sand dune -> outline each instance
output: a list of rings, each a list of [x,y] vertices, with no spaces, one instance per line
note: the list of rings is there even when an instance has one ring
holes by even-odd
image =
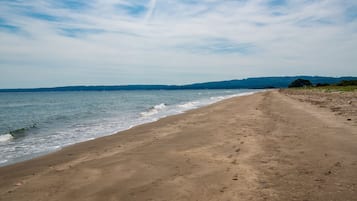
[[[321,108],[306,102],[300,101],[277,91],[270,91],[247,96],[234,98],[182,114],[165,118],[153,123],[145,124],[117,134],[74,145],[52,154],[32,160],[0,168],[0,200],[87,200],[120,200],[124,201],[139,200],[166,201],[181,200],[219,201],[248,200],[322,200],[356,200],[357,194],[357,128],[353,121],[346,121],[346,117],[337,115],[325,108]]]

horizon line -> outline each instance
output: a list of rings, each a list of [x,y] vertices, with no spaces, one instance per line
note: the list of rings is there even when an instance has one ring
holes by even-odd
[[[154,86],[161,87],[183,87],[198,84],[203,84],[219,82],[240,81],[246,80],[249,79],[254,79],[275,78],[293,78],[297,77],[326,78],[336,78],[334,79],[343,78],[356,78],[357,80],[357,76],[330,76],[308,75],[297,75],[293,76],[289,75],[290,76],[277,76],[255,77],[248,77],[240,79],[219,80],[202,82],[195,82],[184,84],[124,84],[98,85],[92,84],[94,85],[65,85],[61,86],[43,87],[33,87],[27,88],[23,87],[11,88],[0,88],[1,91],[12,90],[45,90],[65,88],[78,87],[136,87]]]

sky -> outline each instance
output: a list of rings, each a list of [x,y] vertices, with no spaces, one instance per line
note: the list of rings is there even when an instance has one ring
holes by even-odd
[[[357,0],[351,0],[30,0],[0,0],[0,88],[20,88],[80,85],[162,84],[184,84],[198,82],[238,79],[249,77],[293,75],[350,76],[357,76]]]

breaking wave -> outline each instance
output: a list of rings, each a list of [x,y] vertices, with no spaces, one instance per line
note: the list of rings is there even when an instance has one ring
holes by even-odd
[[[196,108],[199,106],[197,106],[199,103],[199,101],[190,101],[192,102],[188,102],[183,104],[178,105],[179,108],[188,109]]]
[[[141,112],[141,116],[143,117],[147,117],[157,114],[161,111],[165,109],[168,106],[164,103],[162,103],[157,105],[156,105],[152,107],[150,107],[150,109],[144,112]]]
[[[3,134],[5,135],[0,135],[0,142],[5,142],[10,141],[15,138],[10,134]]]
[[[37,127],[37,123],[34,123],[30,126],[21,128],[13,130],[11,130],[9,131],[9,135],[11,135],[13,139],[22,138],[20,137],[25,137],[27,133],[27,131],[31,130],[32,129],[36,129]]]

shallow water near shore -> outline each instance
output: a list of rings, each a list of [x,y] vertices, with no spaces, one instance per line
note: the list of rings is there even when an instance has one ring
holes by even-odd
[[[181,113],[188,110],[197,108],[231,97],[252,93],[258,90],[191,90],[161,91],[112,91],[90,92],[58,92],[24,93],[0,93],[0,166],[6,165],[33,158],[56,150],[72,144],[93,139],[120,131],[128,129],[133,126],[157,120],[163,117]]]

